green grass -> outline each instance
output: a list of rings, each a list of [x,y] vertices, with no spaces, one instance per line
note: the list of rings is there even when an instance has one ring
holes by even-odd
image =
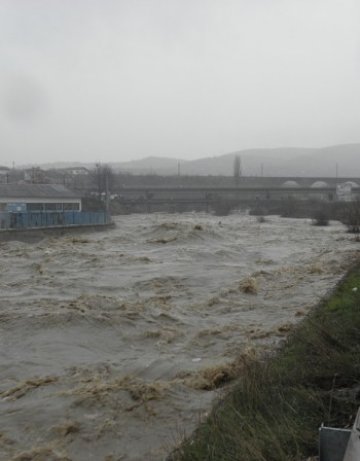
[[[247,363],[239,380],[215,405],[209,417],[198,428],[192,437],[183,441],[181,445],[168,459],[174,461],[300,461],[317,454],[318,429],[321,424],[337,427],[350,427],[360,402],[360,265],[351,270],[330,296],[325,300],[298,326],[275,356],[264,361]]]

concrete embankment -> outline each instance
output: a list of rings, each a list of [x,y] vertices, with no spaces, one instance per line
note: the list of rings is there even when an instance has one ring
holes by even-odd
[[[70,233],[78,233],[93,232],[106,231],[116,226],[113,222],[106,224],[70,226],[62,226],[43,228],[17,229],[12,229],[0,230],[0,241],[9,241],[14,240],[26,242],[35,242],[47,237],[52,236],[52,237],[64,235]]]

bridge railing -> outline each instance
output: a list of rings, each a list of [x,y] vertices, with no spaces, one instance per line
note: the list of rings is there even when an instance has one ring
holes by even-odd
[[[4,230],[17,229],[31,229],[57,227],[84,226],[93,225],[102,225],[110,223],[111,221],[109,214],[105,212],[90,212],[68,211],[66,212],[0,212],[0,229]]]

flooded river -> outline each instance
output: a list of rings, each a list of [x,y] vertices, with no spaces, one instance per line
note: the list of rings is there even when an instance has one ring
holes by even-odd
[[[116,218],[117,227],[107,232],[70,235],[45,239],[38,243],[0,242],[1,263],[0,270],[0,398],[0,459],[18,461],[136,461],[162,460],[183,435],[190,432],[209,409],[218,387],[235,372],[238,357],[274,348],[290,330],[340,278],[358,254],[358,245],[341,224],[334,222],[327,228],[313,227],[309,221],[269,217],[261,225],[254,217],[238,214],[220,218],[204,214],[178,214],[133,215]]]

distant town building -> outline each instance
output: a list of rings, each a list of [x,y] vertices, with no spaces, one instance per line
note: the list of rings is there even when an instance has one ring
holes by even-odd
[[[66,168],[56,169],[57,172],[61,174],[66,174],[75,176],[84,175],[89,175],[90,173],[88,169],[84,167],[70,167]]]
[[[24,180],[27,182],[34,184],[43,184],[47,183],[47,179],[45,175],[45,171],[43,170],[39,167],[32,167],[32,168],[24,170]]]
[[[73,167],[69,168],[59,168],[46,170],[46,176],[48,180],[47,183],[57,183],[65,185],[65,186],[73,189],[77,189],[85,187],[91,180],[91,172],[87,168],[83,167]]]
[[[9,175],[10,169],[8,167],[0,166],[0,183],[8,183],[9,181]]]
[[[356,182],[352,181],[347,181],[347,182],[340,184],[336,186],[336,195],[338,200],[341,201],[349,202],[359,197],[359,186]]]
[[[78,168],[71,168],[69,169],[71,174],[76,175],[89,175],[90,173],[88,169],[84,167],[80,167]]]

